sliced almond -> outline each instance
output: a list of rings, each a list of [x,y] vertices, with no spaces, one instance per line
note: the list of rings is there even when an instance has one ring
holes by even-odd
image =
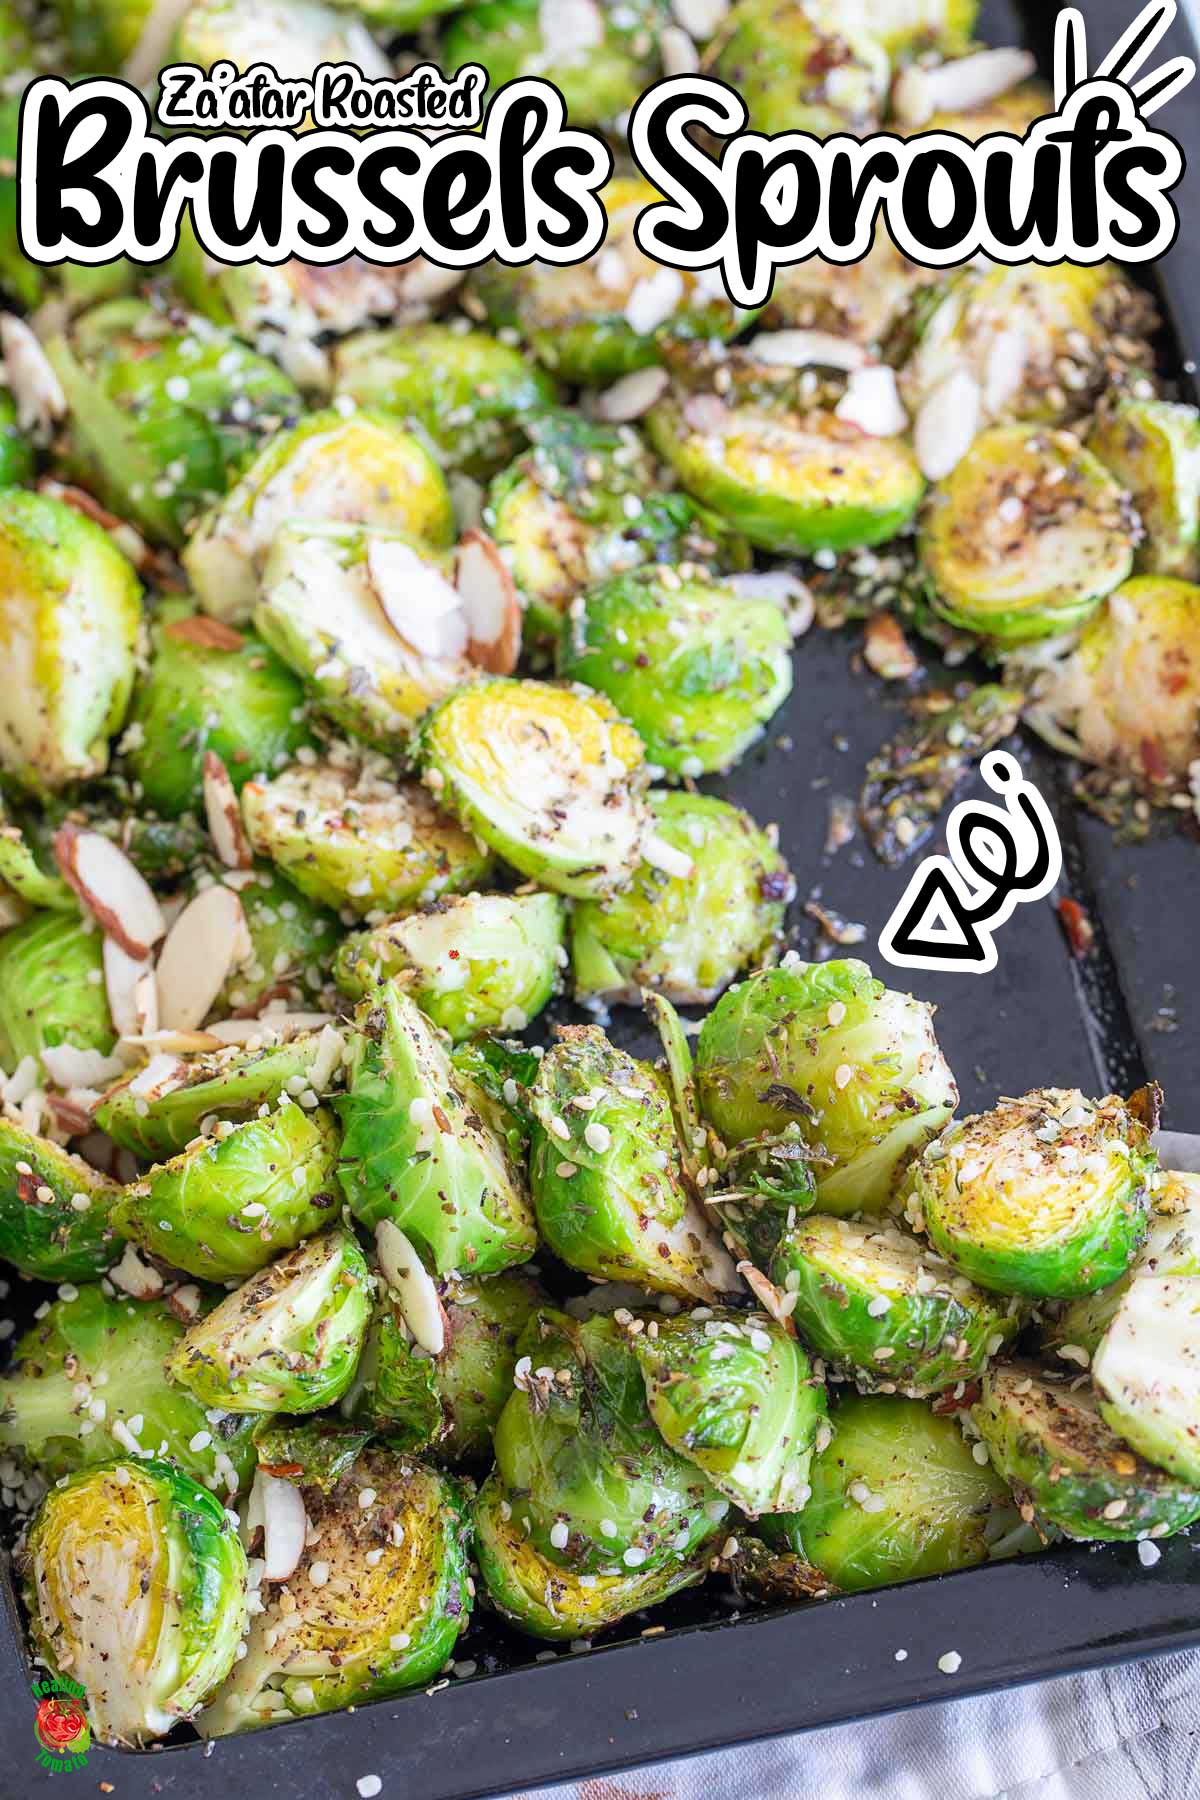
[[[83,1087],[102,1087],[115,1080],[125,1073],[125,1065],[119,1056],[107,1056],[93,1049],[79,1049],[70,1045],[63,1044],[45,1049],[41,1053],[42,1064],[51,1082],[62,1090]]]
[[[421,655],[440,658],[460,657],[467,651],[468,631],[459,594],[443,574],[405,543],[377,535],[368,539],[366,568],[379,603],[394,630]]]
[[[281,1042],[301,1034],[331,1026],[336,1022],[331,1015],[322,1013],[288,1012],[270,1012],[257,1017],[231,1019],[210,1022],[205,1029],[206,1035],[220,1045],[226,1046],[251,1042],[255,1039],[271,1038]]]
[[[979,428],[981,410],[979,385],[968,369],[960,366],[940,381],[922,404],[914,425],[913,446],[922,473],[931,481],[939,481],[950,474],[970,448]]]
[[[469,635],[467,654],[472,663],[492,674],[509,675],[516,667],[521,644],[522,614],[514,580],[494,540],[476,529],[465,533],[458,550],[456,565],[456,586],[462,605]]]
[[[631,329],[639,335],[647,336],[656,331],[671,318],[684,300],[686,291],[682,276],[676,269],[661,266],[652,274],[636,280],[625,304],[624,316]]]
[[[750,341],[748,350],[757,361],[773,365],[800,368],[816,366],[851,371],[869,362],[868,353],[862,345],[828,332],[800,329],[787,329],[759,334]]]
[[[162,1294],[164,1284],[163,1277],[155,1267],[142,1259],[132,1244],[126,1244],[120,1261],[108,1271],[108,1280],[118,1289],[134,1298],[143,1299],[155,1298]]]
[[[1006,328],[997,333],[988,351],[983,376],[983,401],[989,417],[999,417],[1016,397],[1024,384],[1029,356],[1029,345],[1026,333],[1018,328]]]
[[[17,408],[17,420],[20,430],[44,442],[48,441],[57,422],[67,415],[68,405],[61,383],[40,342],[27,323],[12,314],[0,314],[0,349],[3,353],[4,373]]]
[[[850,372],[845,392],[835,408],[836,415],[872,437],[889,437],[901,435],[908,427],[908,416],[900,399],[895,371],[887,365],[871,364]]]
[[[223,1047],[221,1040],[208,1031],[183,1031],[158,1030],[142,1034],[132,1034],[120,1040],[122,1048],[137,1051],[159,1052],[172,1056],[182,1056],[209,1053]]]
[[[202,1296],[200,1288],[192,1283],[186,1283],[173,1290],[166,1298],[166,1306],[176,1318],[186,1325],[192,1323],[199,1315],[202,1303]]]
[[[172,622],[163,627],[164,635],[200,648],[228,652],[235,652],[245,647],[246,639],[242,634],[222,621],[203,614],[199,614]]]
[[[200,892],[184,909],[166,937],[157,966],[159,1012],[162,1025],[171,1030],[193,1030],[201,1026],[230,973],[248,955],[249,939],[242,904],[236,893],[219,883]]]
[[[176,1056],[166,1052],[156,1052],[145,1065],[128,1083],[127,1092],[137,1098],[152,1102],[187,1085],[189,1078],[188,1065]]]
[[[114,842],[97,832],[87,831],[68,823],[61,826],[54,839],[54,853],[63,876],[100,925],[106,935],[115,939],[129,956],[143,961],[167,930],[160,903],[132,862]]]
[[[105,937],[103,944],[103,970],[110,1015],[118,1037],[122,1040],[151,1033],[157,1029],[157,992],[153,962],[150,957],[131,957],[115,938]]]
[[[742,597],[770,599],[784,611],[793,637],[798,638],[808,631],[815,617],[815,601],[810,588],[793,572],[783,569],[741,572],[725,578],[725,583]]]
[[[672,877],[687,881],[695,875],[695,862],[684,852],[669,843],[656,833],[650,832],[645,835],[641,846],[643,859],[652,866]]]
[[[308,1530],[308,1521],[301,1492],[293,1482],[271,1475],[260,1467],[255,1476],[247,1509],[247,1525],[261,1524],[263,1536],[263,1581],[285,1582],[294,1574],[304,1553]]]
[[[697,73],[700,68],[700,55],[695,42],[685,29],[676,24],[662,28],[659,38],[659,46],[664,75],[669,77]]]
[[[48,1107],[59,1132],[69,1138],[82,1137],[91,1131],[94,1108],[101,1096],[92,1089],[80,1088],[64,1093],[48,1093],[46,1097]]]
[[[596,417],[608,423],[622,423],[635,421],[645,415],[663,396],[669,386],[669,375],[662,367],[652,366],[636,370],[624,376],[600,393],[594,403],[593,411]]]
[[[875,613],[869,618],[865,628],[864,659],[875,674],[888,681],[906,680],[915,674],[920,665],[900,625],[892,615],[885,613]]]
[[[220,860],[228,869],[243,870],[251,868],[253,860],[251,849],[244,829],[238,796],[223,760],[214,751],[205,751],[203,763],[203,792],[207,824]]]
[[[770,1317],[783,1326],[792,1336],[797,1333],[791,1314],[794,1307],[794,1299],[788,1304],[789,1297],[748,1261],[741,1261],[736,1264],[737,1272],[743,1279]]]
[[[693,394],[686,399],[682,408],[683,420],[690,430],[707,435],[722,435],[729,429],[734,415],[715,394]]]
[[[83,489],[59,482],[51,477],[42,477],[38,483],[38,491],[61,501],[108,532],[118,547],[140,572],[152,573],[160,580],[166,580],[170,560],[150,551],[144,540],[132,525],[104,507]]]
[[[729,14],[731,0],[672,0],[672,11],[677,22],[692,39],[702,42],[713,36]]]
[[[393,1221],[383,1219],[376,1228],[376,1248],[382,1273],[388,1286],[395,1294],[403,1316],[416,1344],[434,1356],[440,1355],[446,1346],[447,1319],[433,1279],[426,1270],[409,1239]]]
[[[892,95],[894,111],[899,122],[908,129],[925,125],[937,112],[963,112],[982,105],[1004,93],[1036,72],[1036,60],[1029,52],[1009,47],[981,51],[930,67],[914,62],[907,65],[895,82]]]

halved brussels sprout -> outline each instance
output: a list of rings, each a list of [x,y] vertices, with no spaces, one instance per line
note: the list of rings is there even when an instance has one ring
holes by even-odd
[[[152,541],[179,547],[189,520],[224,493],[237,466],[270,431],[297,418],[303,404],[298,390],[276,365],[206,320],[186,321],[137,299],[115,299],[89,312],[47,342],[46,353],[63,388],[69,410],[62,456],[65,471],[120,517],[134,522]]]
[[[261,1418],[253,1424],[253,1440],[257,1451],[259,1469],[279,1480],[286,1480],[327,1493],[332,1491],[366,1448],[374,1434],[371,1430],[349,1426],[330,1414],[296,1419],[277,1416]]]
[[[979,0],[883,0],[882,4],[871,8],[867,29],[891,56],[900,59],[936,53],[939,58],[950,60],[970,49],[979,11]]]
[[[1154,794],[1179,791],[1200,753],[1200,585],[1164,576],[1142,576],[1124,582],[1088,620],[1077,638],[1020,654],[1008,664],[1016,678],[1031,681],[1031,702],[1025,715],[1034,729],[1057,749],[1131,778]]]
[[[1067,632],[1082,623],[1105,596],[1131,573],[1137,528],[1124,493],[1098,460],[1069,433],[1035,433],[1022,424],[994,428],[981,434],[947,479],[931,493],[922,522],[920,549],[930,607],[946,623],[1007,646]]]
[[[1196,1276],[1172,1278],[1137,1276],[1119,1300],[1114,1315],[1092,1359],[1092,1376],[1099,1399],[1099,1410],[1106,1424],[1146,1459],[1200,1489],[1200,1386],[1197,1381],[1198,1321],[1200,1317],[1200,1280]]]
[[[854,1380],[860,1392],[898,1391],[913,1397],[927,1396],[978,1377],[987,1363],[1019,1330],[1022,1320],[1016,1303],[1000,1303],[931,1257],[922,1243],[891,1226],[816,1215],[805,1218],[784,1235],[767,1270],[773,1283],[796,1298],[791,1317],[802,1337],[841,1375]]]
[[[800,412],[753,403],[727,407],[714,396],[697,396],[704,406],[669,395],[652,408],[644,423],[652,445],[676,473],[682,486],[762,550],[804,554],[874,545],[896,536],[913,519],[925,488],[924,480],[908,442],[898,437],[872,437],[828,411]]]
[[[1042,1089],[948,1126],[912,1165],[907,1182],[907,1216],[949,1263],[983,1288],[1000,1293],[1067,1299],[1101,1289],[1125,1272],[1147,1232],[1149,1180],[1157,1166],[1139,1094],[1129,1104],[1114,1096],[1091,1102],[1076,1089]]]
[[[1149,1231],[1131,1267],[1117,1281],[1095,1293],[1044,1311],[1039,1338],[1044,1349],[1059,1354],[1070,1346],[1083,1351],[1090,1358],[1099,1345],[1131,1283],[1143,1277],[1200,1277],[1200,1175],[1161,1171],[1151,1194]]]
[[[141,1247],[194,1275],[219,1280],[249,1276],[328,1222],[337,1204],[334,1179],[338,1154],[338,1129],[330,1112],[282,1101],[276,1112],[235,1125],[219,1123],[211,1140],[203,1140],[151,1170],[126,1189],[113,1214],[117,1228]]]
[[[972,1408],[971,1418],[988,1449],[993,1467],[1009,1481],[1027,1519],[1076,1539],[1129,1539],[1165,1535],[1184,1528],[1200,1517],[1200,1487],[1184,1482],[1143,1460],[1102,1419],[1095,1394],[1085,1387],[1051,1385],[1033,1365],[1016,1362],[997,1366],[985,1375],[981,1400]]]
[[[108,739],[123,722],[134,678],[134,652],[141,616],[140,587],[131,564],[100,527],[55,497],[17,488],[0,488],[0,639],[5,651],[6,678],[0,696],[0,765],[24,787],[41,794],[102,773],[108,763]]]
[[[181,15],[168,61],[196,64],[207,71],[217,61],[228,60],[241,71],[266,61],[282,79],[305,79],[322,63],[353,63],[369,79],[388,78],[393,72],[388,59],[356,15],[313,0],[193,0]]]
[[[352,1212],[363,1224],[373,1227],[386,1218],[397,1225],[435,1272],[486,1275],[529,1259],[536,1247],[536,1230],[523,1176],[502,1139],[484,1117],[473,1083],[454,1070],[442,1042],[412,1000],[386,982],[358,1009],[347,1095],[336,1103],[345,1129],[339,1175]]]
[[[213,1737],[261,1724],[332,1711],[425,1684],[437,1676],[469,1621],[472,1601],[467,1558],[468,1496],[460,1483],[379,1447],[365,1451],[331,1492],[307,1485],[302,1496],[313,1530],[298,1567],[285,1584],[272,1586],[263,1609],[252,1620],[247,1652],[214,1702],[196,1723],[201,1735]]]
[[[465,329],[457,323],[420,323],[385,332],[367,332],[347,340],[334,352],[335,390],[363,406],[379,408],[396,416],[429,443],[439,464],[482,480],[496,473],[520,448],[522,418],[556,399],[555,381],[520,352],[483,331]]]
[[[724,1173],[729,1185],[707,1195],[710,1204],[719,1206],[725,1242],[764,1273],[796,1222],[816,1210],[819,1201],[812,1167],[817,1158],[794,1123],[778,1133],[766,1133],[744,1143],[726,1156]]]
[[[791,634],[780,606],[770,598],[740,595],[731,587],[697,578],[683,579],[673,569],[656,569],[617,577],[591,589],[574,602],[559,646],[559,674],[605,694],[640,735],[650,760],[677,777],[724,771],[739,761],[789,695],[792,685]]]
[[[985,422],[1014,418],[1054,425],[1087,415],[1099,393],[1139,368],[1153,368],[1155,358],[1146,338],[1154,320],[1154,302],[1114,264],[1005,265],[956,275],[923,326],[916,349],[902,371],[902,392],[912,415],[954,373],[964,369],[976,383]],[[1031,104],[1028,90],[1018,89],[988,109],[929,122],[923,129],[950,129],[973,137],[991,129],[1022,132],[1029,119],[1050,108],[1035,91]]]
[[[1134,555],[1139,572],[1200,579],[1200,413],[1194,406],[1126,397],[1099,413],[1088,439],[1088,448],[1131,494],[1146,535]]]
[[[38,1059],[42,1049],[62,1044],[109,1053],[116,1038],[104,989],[102,938],[91,920],[54,913],[41,913],[0,935],[0,1065],[11,1074],[28,1055]]]
[[[603,247],[588,259],[570,266],[535,263],[520,269],[492,263],[475,273],[473,287],[493,327],[517,330],[547,367],[566,381],[588,385],[608,383],[634,370],[661,362],[663,345],[686,340],[725,340],[737,334],[754,315],[731,305],[718,281],[658,265],[638,247],[633,232],[640,213],[663,197],[642,177],[619,176],[600,191],[608,223]],[[516,0],[497,0],[479,10],[509,10]],[[570,106],[572,120],[580,122],[582,114]],[[492,60],[490,55],[462,60]]]
[[[533,1550],[548,1562],[578,1574],[614,1576],[633,1568],[656,1569],[691,1552],[713,1534],[729,1506],[696,1462],[663,1439],[647,1405],[647,1393],[631,1337],[615,1318],[595,1316],[582,1323],[561,1312],[547,1311],[535,1316],[521,1341],[516,1383],[494,1430],[497,1476],[516,1505]]]
[[[634,1281],[652,1290],[709,1301],[739,1288],[735,1269],[686,1188],[668,1090],[657,1071],[612,1045],[598,1027],[562,1027],[557,1044],[544,1057],[529,1097],[536,1122],[530,1172],[539,1229],[549,1248],[571,1266],[597,1278]]]
[[[332,1029],[300,1034],[284,1042],[272,1041],[269,1019],[263,1024],[263,1042],[257,1046],[235,1046],[178,1059],[169,1079],[139,1084],[140,1069],[107,1090],[94,1113],[96,1126],[120,1145],[141,1156],[160,1159],[180,1153],[200,1133],[205,1119],[214,1118],[235,1122],[257,1116],[263,1104],[273,1109],[282,1095],[314,1091],[322,1099],[341,1070],[342,1038]]]
[[[526,421],[533,447],[492,484],[485,519],[508,564],[525,609],[525,639],[556,641],[570,600],[595,583],[647,563],[740,571],[750,567],[750,546],[721,520],[682,492],[662,492],[663,475],[632,428],[601,425],[564,410]]]
[[[448,70],[474,63],[486,67],[494,91],[513,79],[535,75],[551,80],[561,94],[573,125],[613,125],[632,105],[657,72],[656,41],[666,17],[653,0],[637,0],[621,8],[596,7],[585,12],[539,0],[474,0],[451,18],[442,41],[442,55]]]
[[[279,528],[296,516],[334,523],[367,523],[407,533],[436,550],[449,546],[454,536],[453,510],[444,478],[422,442],[385,414],[360,411],[348,414],[336,408],[311,414],[289,430],[279,431],[264,446],[225,498],[201,517],[181,558],[202,608],[216,618],[235,623],[251,615],[262,570]]]
[[[773,326],[828,331],[866,347],[879,348],[903,319],[922,290],[930,290],[945,279],[944,273],[912,262],[898,249],[884,229],[877,227],[868,253],[857,264],[837,265],[815,258],[777,270],[767,316]]]
[[[932,1008],[909,995],[885,988],[862,962],[851,958],[810,965],[789,957],[779,968],[755,974],[729,991],[704,1022],[697,1044],[697,1076],[702,1107],[721,1138],[730,1146],[795,1125],[807,1145],[821,1154],[816,1164],[818,1203],[825,1213],[879,1212],[886,1206],[902,1168],[953,1114],[958,1091],[932,1030]]]
[[[757,1528],[767,1541],[800,1553],[840,1589],[851,1592],[977,1565],[987,1560],[992,1547],[1017,1521],[1009,1490],[993,1469],[975,1459],[954,1417],[934,1413],[927,1404],[906,1397],[846,1397],[832,1414],[832,1435],[813,1459],[810,1477],[812,1493],[802,1512],[792,1517],[764,1517]]]
[[[643,861],[627,890],[603,899],[577,902],[572,914],[572,958],[575,998],[635,1003],[642,988],[652,988],[679,1005],[710,1004],[744,967],[770,961],[778,948],[785,911],[796,886],[784,860],[769,836],[745,813],[715,796],[654,789],[649,796],[655,836],[692,863],[691,874],[675,873]]]
[[[495,1424],[511,1394],[520,1339],[533,1313],[550,1302],[536,1280],[520,1270],[512,1270],[480,1280],[458,1280],[442,1288],[441,1302],[445,1316],[445,1345],[436,1358],[412,1344],[396,1303],[388,1296],[378,1305],[353,1383],[342,1402],[342,1411],[355,1419],[366,1418],[399,1450],[428,1450],[438,1462],[461,1468],[490,1464]]]
[[[163,1363],[185,1333],[180,1317],[162,1300],[135,1301],[90,1282],[73,1300],[59,1299],[16,1341],[14,1367],[0,1381],[0,1445],[29,1459],[50,1479],[136,1450],[172,1462],[223,1497],[243,1487],[256,1462],[249,1424],[231,1414],[212,1415],[200,1402],[167,1380]]]
[[[89,1280],[101,1275],[120,1255],[121,1239],[114,1228],[113,1212],[121,1192],[119,1186],[61,1146],[26,1131],[7,1118],[0,1118],[0,1255],[27,1277],[54,1281]]]
[[[423,576],[439,590],[451,582],[451,557],[424,550],[402,534],[374,527],[315,524],[295,520],[280,529],[266,562],[254,620],[264,639],[303,680],[318,709],[355,736],[384,749],[403,743],[426,708],[478,673],[466,655],[429,647],[438,642],[438,621],[425,614],[419,589]],[[394,622],[404,605],[412,610],[411,642]],[[399,577],[384,579],[395,556],[402,558]]]
[[[238,791],[250,777],[273,771],[314,741],[304,717],[304,690],[294,674],[254,632],[219,626],[181,600],[169,600],[159,607],[151,631],[151,660],[135,689],[122,745],[129,769],[140,783],[147,804],[170,818],[191,810],[203,813],[203,765],[207,751],[219,755]]]
[[[568,1640],[591,1634],[704,1579],[711,1560],[711,1541],[708,1537],[688,1554],[679,1553],[660,1566],[625,1568],[614,1574],[589,1576],[568,1571],[539,1554],[523,1524],[522,1498],[507,1497],[495,1474],[484,1483],[474,1506],[475,1549],[488,1600],[497,1611],[527,1634],[550,1640]]]
[[[340,988],[353,998],[360,998],[383,981],[400,977],[421,1010],[456,1042],[490,1029],[521,1030],[540,1013],[557,989],[565,921],[563,902],[554,894],[530,892],[513,894],[475,894],[440,900],[430,908],[343,940],[335,971]]]
[[[337,1227],[301,1243],[254,1276],[190,1328],[166,1359],[166,1372],[207,1406],[234,1413],[315,1412],[338,1401],[352,1381],[371,1313],[371,1283],[367,1264],[355,1237]]]
[[[650,1413],[667,1443],[700,1468],[714,1486],[749,1516],[796,1510],[806,1504],[812,1447],[826,1408],[825,1388],[804,1350],[784,1328],[768,1318],[721,1310],[706,1318],[680,1317],[652,1322],[631,1341],[644,1378]]]
[[[165,1735],[181,1720],[190,1719],[230,1672],[247,1617],[245,1552],[223,1505],[190,1476],[158,1460],[124,1460],[84,1469],[52,1488],[39,1509],[20,1560],[33,1641],[50,1669],[83,1684],[91,1729],[103,1742],[136,1748]]]
[[[646,820],[644,751],[640,739],[605,698],[579,686],[556,686],[532,680],[498,678],[480,681],[458,691],[434,709],[420,729],[419,748],[423,779],[439,801],[513,868],[557,892],[582,897],[605,895],[626,885],[638,863]]]
[[[221,870],[218,877],[238,893],[251,949],[249,959],[235,965],[215,1001],[212,1015],[261,1016],[265,1031],[270,1032],[270,1009],[281,1000],[298,1011],[332,1009],[336,996],[331,984],[332,965],[342,930],[334,914],[306,895],[295,883],[269,866],[259,866],[251,880],[245,872]]]
[[[248,782],[241,796],[245,826],[254,850],[271,859],[301,892],[328,905],[364,916],[380,911],[394,912],[428,903],[443,894],[472,889],[486,882],[491,860],[475,839],[441,812],[416,782],[395,782],[391,763],[381,756],[337,747],[324,761],[299,761],[269,782]]]
[[[878,123],[886,100],[890,71],[889,55],[876,35],[873,17],[850,16],[849,7],[797,5],[793,0],[738,0],[719,34],[711,71],[740,94],[749,109],[751,130],[767,134],[802,130],[821,138],[837,133],[865,134]]]

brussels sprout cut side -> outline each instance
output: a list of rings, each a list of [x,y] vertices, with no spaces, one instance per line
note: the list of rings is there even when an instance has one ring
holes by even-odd
[[[969,1279],[994,1292],[1049,1298],[1071,1298],[1101,1289],[1124,1273],[1145,1237],[1148,1224],[1148,1184],[1157,1164],[1139,1098],[1128,1104],[1115,1097],[1092,1103],[1076,1090],[1040,1090],[948,1127],[914,1164],[909,1179],[908,1216],[944,1258]]]
[[[106,1054],[113,1048],[115,1033],[104,988],[102,937],[87,920],[43,911],[0,936],[0,1064],[11,1074],[28,1057],[38,1059],[43,1049],[65,1044]]]
[[[851,959],[811,965],[788,959],[779,968],[754,975],[725,994],[705,1020],[697,1044],[697,1077],[702,1109],[728,1146],[794,1126],[819,1157],[814,1165],[820,1209],[831,1214],[882,1211],[905,1164],[950,1117],[958,1098],[954,1080],[934,1038],[931,1008],[874,980],[865,964]]]
[[[712,71],[742,96],[749,110],[751,129],[767,134],[803,130],[822,138],[842,131],[858,136],[873,129],[882,112],[889,81],[889,56],[873,31],[874,10],[860,22],[842,18],[849,8],[796,6],[777,0],[737,0],[720,35]]]
[[[120,1257],[121,1238],[114,1226],[114,1212],[121,1195],[120,1187],[61,1146],[25,1131],[5,1117],[0,1119],[0,1254],[26,1277],[56,1281],[89,1280],[99,1276]]]
[[[178,1721],[192,1718],[231,1670],[246,1621],[246,1556],[224,1507],[203,1487],[168,1463],[152,1460],[115,1461],[76,1473],[50,1491],[35,1518],[20,1562],[34,1642],[50,1669],[84,1685],[91,1728],[102,1741],[137,1748],[167,1734]]]
[[[1125,398],[1100,413],[1087,442],[1091,451],[1130,494],[1146,535],[1136,552],[1135,565],[1143,572],[1195,580],[1200,578],[1200,414],[1195,407],[1166,401]]]
[[[997,1367],[985,1377],[982,1396],[970,1415],[989,1452],[993,1467],[1008,1480],[1021,1503],[1022,1514],[1044,1530],[1059,1530],[1071,1538],[1127,1540],[1182,1530],[1200,1516],[1200,1488],[1144,1461],[1103,1419],[1095,1395],[1085,1387],[1053,1385],[1031,1365],[1011,1363]]]
[[[1200,1280],[1195,1276],[1172,1279],[1138,1275],[1123,1295],[1092,1359],[1092,1373],[1103,1421],[1145,1458],[1193,1486],[1200,1487]]]

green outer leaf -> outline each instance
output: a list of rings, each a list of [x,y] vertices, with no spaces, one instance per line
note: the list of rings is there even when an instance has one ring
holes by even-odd
[[[62,1147],[27,1132],[8,1119],[0,1118],[0,1254],[26,1277],[57,1281],[90,1280],[100,1275],[121,1257],[121,1238],[115,1226],[115,1213],[122,1192],[119,1186]],[[90,1204],[82,1210],[71,1205],[75,1195],[85,1196]],[[46,1189],[51,1198],[37,1198]]]
[[[258,1467],[280,1479],[288,1479],[326,1494],[332,1491],[366,1448],[373,1434],[370,1430],[356,1429],[332,1417],[302,1418],[276,1416],[259,1419],[251,1427]]]
[[[108,1054],[116,1041],[102,979],[102,937],[89,920],[52,913],[35,916],[0,936],[0,1064],[11,1073],[26,1056],[39,1057],[42,1049],[64,1044]]]
[[[1134,566],[1140,572],[1178,576],[1194,581],[1200,577],[1200,414],[1194,406],[1160,400],[1122,397],[1111,408],[1100,411],[1088,439],[1088,448],[1133,496],[1134,505],[1147,534],[1135,551]]]

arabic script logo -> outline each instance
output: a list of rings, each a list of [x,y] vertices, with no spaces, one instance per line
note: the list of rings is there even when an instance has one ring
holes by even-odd
[[[33,1693],[38,1702],[33,1729],[39,1745],[38,1762],[53,1772],[67,1772],[85,1767],[91,1739],[85,1711],[86,1692],[78,1683],[54,1678],[34,1682]]]

